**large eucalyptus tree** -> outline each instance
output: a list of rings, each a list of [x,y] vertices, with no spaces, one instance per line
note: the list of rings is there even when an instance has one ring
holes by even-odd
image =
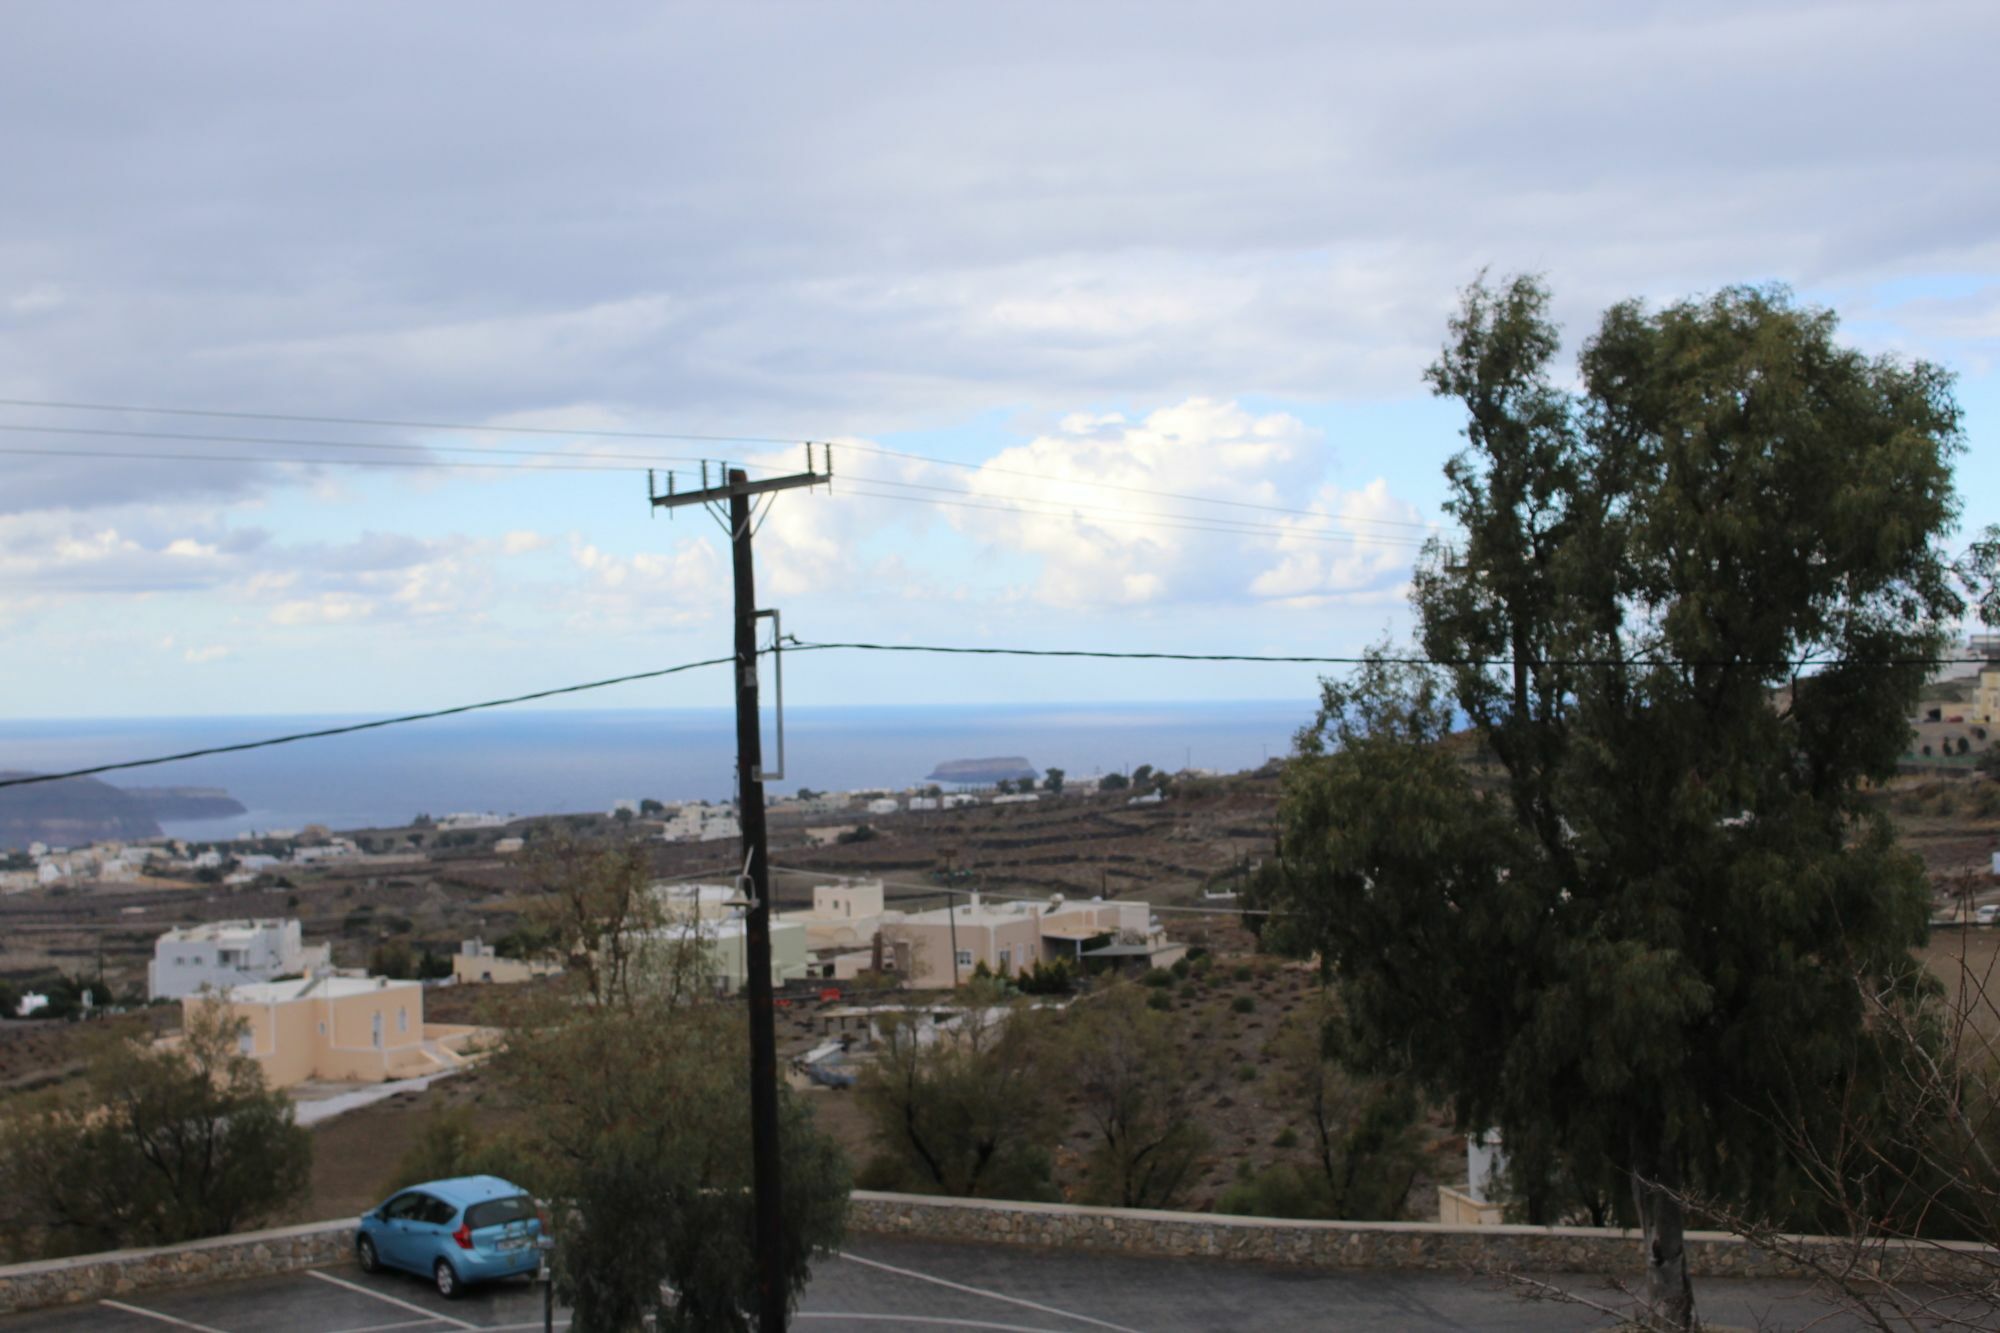
[[[1836,342],[1834,318],[1775,289],[1738,288],[1666,308],[1615,305],[1584,345],[1573,385],[1552,374],[1560,343],[1539,281],[1469,288],[1429,383],[1465,406],[1467,447],[1446,467],[1456,534],[1429,544],[1414,581],[1418,649],[1325,684],[1322,710],[1286,780],[1283,814],[1287,890],[1342,988],[1351,1049],[1425,1082],[1469,1128],[1501,1127],[1535,1219],[1553,1220],[1555,1181],[1644,1227],[1649,1296],[1661,1316],[1691,1325],[1694,1305],[1683,1252],[1684,1197],[1701,1190],[1757,1206],[1787,1178],[1771,1112],[1816,1098],[1866,1036],[1856,977],[1888,989],[1921,984],[1909,951],[1926,929],[1925,883],[1862,794],[1904,751],[1910,707],[1961,608],[1944,545],[1956,518],[1951,461],[1961,442],[1950,376],[1931,365],[1865,356]]]

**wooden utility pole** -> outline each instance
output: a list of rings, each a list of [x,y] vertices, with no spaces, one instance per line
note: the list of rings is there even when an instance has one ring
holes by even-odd
[[[770,880],[763,783],[766,777],[782,777],[782,719],[780,723],[780,771],[767,774],[763,768],[759,708],[757,621],[763,614],[756,609],[752,544],[755,528],[753,496],[830,481],[830,456],[825,473],[813,470],[811,445],[807,445],[807,472],[752,483],[743,469],[728,469],[721,485],[674,494],[650,496],[653,507],[671,507],[695,503],[727,508],[727,528],[731,537],[734,580],[735,693],[738,752],[738,814],[745,860],[738,893],[749,901],[745,912],[746,966],[745,990],[749,1019],[752,1148],[753,1154],[754,1248],[757,1260],[757,1326],[760,1333],[784,1333],[788,1315],[784,1247],[770,923]]]

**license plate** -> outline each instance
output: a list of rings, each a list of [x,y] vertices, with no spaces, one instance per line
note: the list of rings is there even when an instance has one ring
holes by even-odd
[[[528,1241],[526,1237],[508,1237],[500,1240],[495,1248],[502,1252],[523,1250],[527,1247]]]

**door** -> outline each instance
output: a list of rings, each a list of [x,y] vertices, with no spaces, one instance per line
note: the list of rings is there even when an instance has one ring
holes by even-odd
[[[419,1254],[421,1221],[431,1200],[428,1196],[416,1191],[408,1191],[391,1199],[382,1209],[383,1223],[377,1234],[377,1251],[381,1261],[392,1266],[426,1272]]]

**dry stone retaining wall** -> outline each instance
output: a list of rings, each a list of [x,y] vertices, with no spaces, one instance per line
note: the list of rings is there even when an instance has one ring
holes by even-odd
[[[355,1224],[351,1219],[214,1238],[170,1247],[121,1251],[0,1267],[0,1314],[119,1296],[124,1293],[270,1275],[348,1260]]]
[[[851,1233],[1152,1256],[1206,1258],[1324,1269],[1348,1269],[1616,1274],[1634,1270],[1639,1260],[1637,1235],[1617,1230],[1396,1223],[1287,1221],[1166,1212],[967,1200],[856,1191],[849,1202]],[[212,1239],[161,1249],[123,1251],[0,1268],[0,1314],[104,1298],[154,1288],[203,1284],[349,1262],[354,1222],[345,1220]],[[1691,1269],[1697,1277],[1803,1277],[1793,1265],[1725,1233],[1692,1232],[1686,1237]],[[1965,1245],[1966,1260],[1983,1265],[1994,1262],[1993,1251]]]

